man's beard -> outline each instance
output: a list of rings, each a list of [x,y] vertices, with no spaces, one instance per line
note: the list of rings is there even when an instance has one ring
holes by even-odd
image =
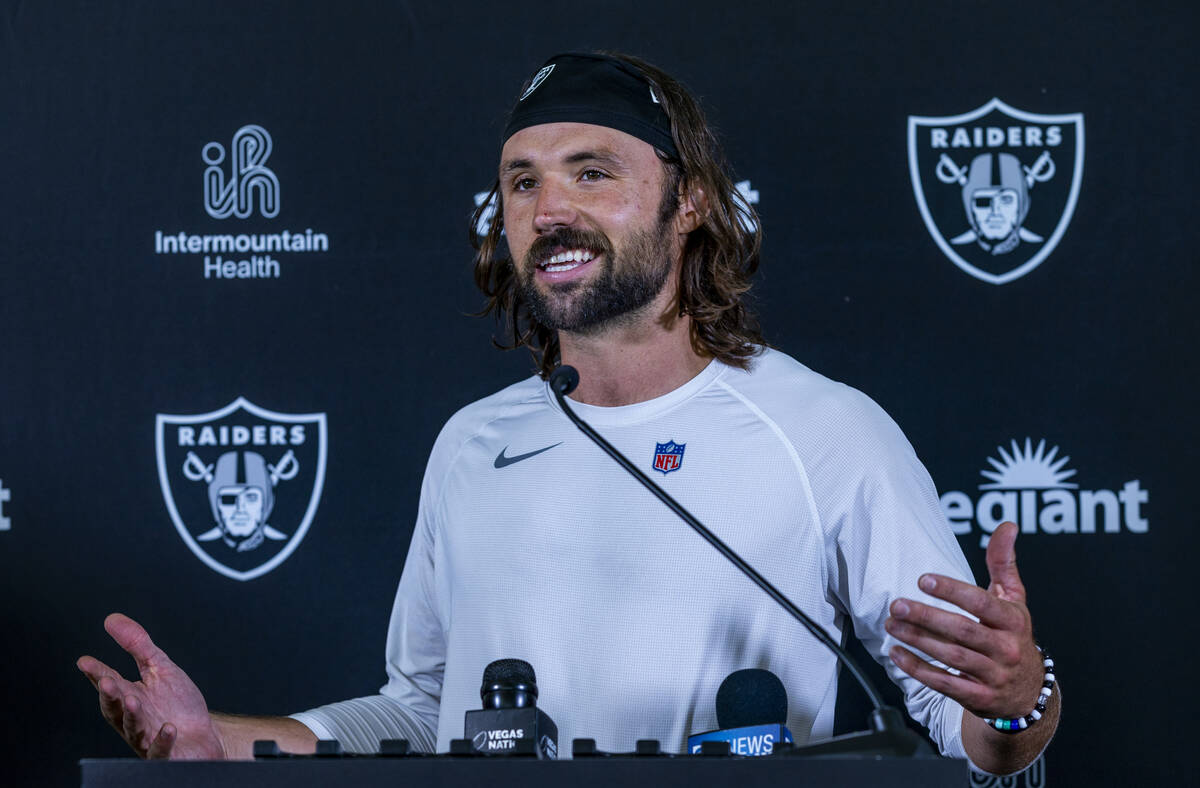
[[[670,221],[659,221],[653,229],[632,234],[622,250],[617,252],[607,237],[600,232],[565,228],[537,239],[526,255],[520,282],[522,297],[536,321],[553,330],[593,335],[607,328],[632,324],[644,308],[663,291],[672,268],[668,244]],[[555,248],[586,249],[603,258],[600,269],[588,278],[562,283],[548,283],[546,291],[539,289],[535,281],[537,262],[549,256]]]

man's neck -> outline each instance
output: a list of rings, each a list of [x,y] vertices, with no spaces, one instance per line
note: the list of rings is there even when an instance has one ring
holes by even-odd
[[[692,379],[707,366],[711,359],[697,354],[691,345],[689,317],[653,318],[611,328],[597,335],[584,336],[559,332],[563,363],[575,367],[580,375],[580,383],[570,398],[585,404],[611,407],[638,403],[666,394]]]

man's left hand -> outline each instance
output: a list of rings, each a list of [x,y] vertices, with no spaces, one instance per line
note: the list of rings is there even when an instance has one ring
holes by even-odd
[[[1033,708],[1043,680],[1042,658],[1034,643],[1031,618],[1016,563],[1014,545],[1019,530],[1015,523],[1005,522],[992,534],[985,557],[991,582],[987,590],[942,575],[926,574],[919,579],[920,589],[977,617],[979,621],[906,598],[893,601],[884,628],[895,638],[958,671],[958,675],[931,664],[905,648],[895,645],[888,654],[896,665],[923,684],[959,702],[967,710],[980,717],[1016,718],[1028,714]]]

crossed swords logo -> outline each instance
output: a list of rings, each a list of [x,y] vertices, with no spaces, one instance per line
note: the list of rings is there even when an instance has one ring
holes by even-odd
[[[293,450],[289,449],[276,465],[267,464],[267,470],[273,489],[281,481],[292,480],[299,472],[299,463],[294,454]],[[183,474],[191,481],[212,484],[214,464],[205,464],[194,452],[189,451],[182,470]],[[262,532],[267,538],[278,541],[289,539],[287,535],[264,523]],[[222,537],[222,529],[218,526],[195,537],[199,541],[211,541]]]
[[[1044,150],[1031,167],[1022,165],[1027,188],[1031,190],[1036,183],[1043,183],[1053,178],[1056,172],[1056,166],[1048,150]],[[968,168],[960,167],[946,154],[942,153],[936,166],[935,173],[938,179],[945,184],[957,184],[965,189],[968,182]],[[969,230],[949,240],[951,244],[960,245],[978,241],[978,235],[974,229]],[[1020,239],[1027,242],[1043,242],[1044,238],[1020,225],[1018,232]]]

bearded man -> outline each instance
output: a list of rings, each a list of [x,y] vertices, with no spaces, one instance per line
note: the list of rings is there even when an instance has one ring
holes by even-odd
[[[908,712],[928,729],[945,755],[966,757],[986,772],[1009,773],[1033,761],[1051,738],[1059,715],[1059,696],[1041,694],[1043,670],[1013,553],[1016,526],[997,529],[988,549],[989,589],[976,588],[927,474],[895,424],[865,395],[822,377],[778,351],[767,349],[743,300],[759,258],[757,220],[734,188],[698,104],[675,79],[629,56],[568,54],[552,58],[530,82],[509,117],[493,194],[498,219],[478,247],[475,278],[516,344],[532,351],[540,374],[462,409],[443,427],[428,464],[410,551],[400,581],[387,640],[387,683],[379,693],[278,719],[210,714],[198,690],[132,620],[114,614],[105,627],[138,661],[143,681],[131,683],[89,656],[78,662],[99,690],[103,713],[141,755],[152,757],[248,757],[253,739],[274,738],[288,751],[312,751],[316,738],[336,738],[350,750],[371,751],[381,738],[406,738],[420,749],[443,751],[462,731],[463,712],[476,707],[483,666],[500,657],[523,658],[537,667],[542,701],[564,740],[591,736],[602,750],[629,751],[643,737],[681,751],[689,733],[717,727],[711,701],[725,675],[746,667],[768,668],[781,678],[789,694],[787,725],[800,743],[831,736],[838,674],[834,658],[770,600],[686,529],[572,426],[544,380],[562,362],[580,373],[574,406],[622,452],[649,465],[661,443],[674,455],[662,481],[674,496],[836,639],[850,626],[904,691]],[[1007,718],[1023,720],[1018,733],[1000,732]]]

